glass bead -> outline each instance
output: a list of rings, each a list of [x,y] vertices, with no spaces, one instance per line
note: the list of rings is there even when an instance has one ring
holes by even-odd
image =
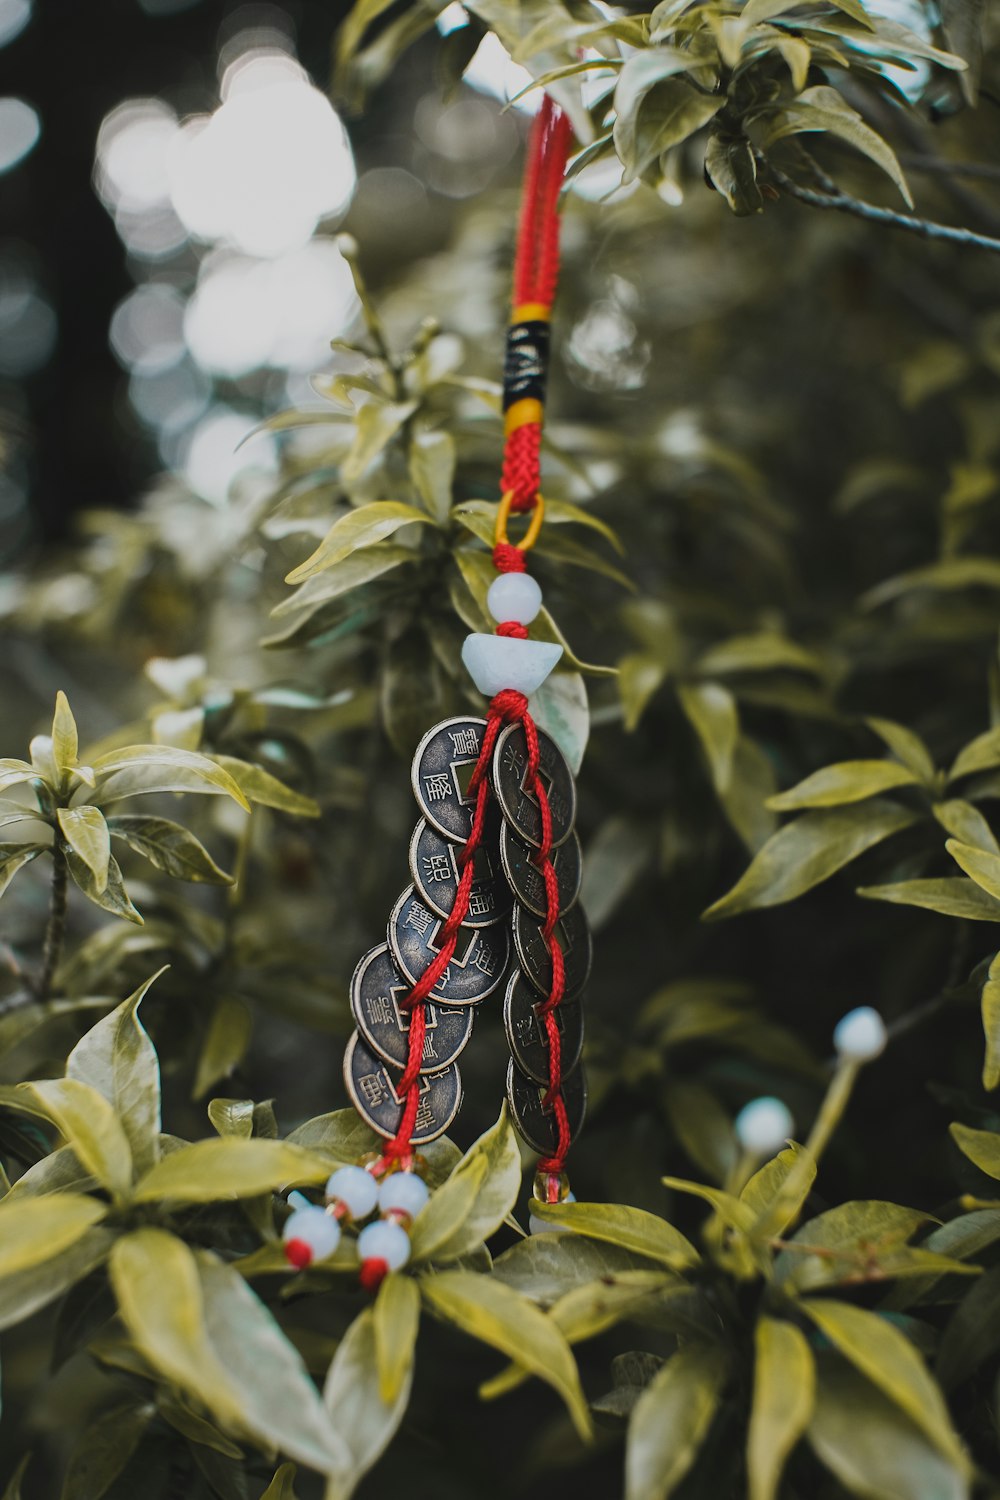
[[[293,1240],[303,1243],[309,1247],[313,1262],[325,1259],[335,1252],[340,1242],[341,1230],[336,1220],[318,1206],[296,1209],[285,1222],[282,1229],[282,1238],[286,1245]]]
[[[428,1200],[429,1190],[425,1182],[413,1172],[399,1172],[386,1177],[380,1185],[378,1196],[379,1211],[384,1215],[392,1211],[405,1213],[411,1220],[417,1216]]]
[[[333,1172],[326,1185],[327,1200],[339,1199],[345,1206],[351,1218],[357,1220],[365,1218],[374,1210],[377,1201],[379,1186],[373,1175],[360,1166],[344,1166]]]
[[[398,1224],[388,1220],[380,1220],[367,1225],[359,1235],[357,1244],[359,1257],[362,1262],[375,1259],[382,1260],[388,1265],[390,1271],[398,1270],[408,1261],[410,1254],[410,1240],[404,1229]]]
[[[528,574],[511,572],[502,574],[492,582],[488,591],[486,602],[489,613],[498,623],[514,621],[527,626],[537,617],[542,605],[542,591],[536,580]]]
[[[506,689],[513,689],[529,696],[544,682],[562,655],[562,647],[552,643],[476,633],[466,637],[462,650],[462,660],[479,691],[489,698]]]

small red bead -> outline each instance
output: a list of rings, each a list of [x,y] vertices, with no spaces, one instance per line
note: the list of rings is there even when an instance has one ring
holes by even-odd
[[[292,1238],[285,1242],[285,1254],[288,1261],[299,1270],[309,1267],[313,1259],[313,1250],[307,1242],[298,1238]]]
[[[499,624],[495,632],[498,636],[522,639],[527,639],[529,634],[528,628],[525,624],[515,621],[507,621]]]
[[[359,1282],[363,1289],[372,1293],[376,1292],[389,1271],[389,1266],[386,1260],[380,1257],[372,1257],[362,1262],[359,1275]]]

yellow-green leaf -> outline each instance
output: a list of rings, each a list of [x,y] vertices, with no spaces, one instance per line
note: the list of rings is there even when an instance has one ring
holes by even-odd
[[[233,779],[250,803],[267,806],[296,816],[319,817],[320,810],[314,799],[287,786],[276,777],[254,764],[227,755],[217,754],[212,757]]]
[[[138,1007],[150,987],[165,970],[161,969],[137,989],[130,997],[91,1028],[69,1054],[66,1067],[67,1075],[95,1089],[111,1104],[121,1123],[130,1146],[135,1171],[140,1174],[151,1167],[159,1155],[160,1118],[160,1073],[156,1051],[138,1016]]]
[[[955,1122],[950,1127],[950,1133],[961,1151],[983,1172],[996,1180],[1000,1180],[1000,1134],[989,1131],[977,1130]]]
[[[857,888],[857,894],[866,899],[878,900],[934,911],[947,916],[979,921],[1000,921],[1000,903],[974,882],[964,877],[941,877],[897,882],[892,884]]]
[[[554,1388],[562,1398],[578,1432],[586,1438],[590,1433],[590,1418],[573,1356],[565,1339],[546,1316],[512,1289],[483,1275],[456,1270],[423,1277],[420,1283],[421,1295],[434,1313],[462,1328],[467,1333],[497,1349]]]
[[[378,501],[365,505],[342,516],[337,520],[313,554],[289,573],[286,582],[298,583],[336,564],[356,551],[371,546],[410,524],[431,524],[431,518],[423,511],[413,506],[395,501]]]
[[[1000,1085],[1000,953],[991,962],[981,996],[981,1013],[985,1044],[982,1079],[984,1089],[991,1090]]]
[[[395,1271],[384,1278],[374,1305],[374,1337],[380,1398],[386,1406],[392,1407],[399,1397],[413,1364],[413,1354],[419,1325],[420,1296],[416,1281]]]
[[[807,1340],[795,1324],[762,1316],[756,1324],[753,1400],[747,1443],[747,1461],[749,1500],[775,1500],[786,1460],[808,1425],[814,1406],[815,1366]]]
[[[60,689],[56,696],[51,735],[53,760],[61,779],[65,785],[69,772],[77,765],[79,750],[77,726],[65,693]]]
[[[763,846],[736,885],[703,914],[708,920],[791,901],[825,880],[872,847],[915,822],[919,814],[884,800],[875,800],[859,806],[808,811],[777,831]]]
[[[74,1078],[38,1081],[23,1086],[26,1097],[36,1102],[41,1113],[54,1123],[85,1169],[119,1200],[127,1195],[132,1180],[132,1159],[128,1139],[115,1109],[95,1088]]]
[[[513,1208],[520,1188],[522,1169],[517,1139],[505,1104],[497,1123],[484,1133],[467,1152],[447,1183],[437,1190],[414,1224],[412,1235],[412,1256],[445,1261],[471,1252],[496,1231]]]
[[[852,109],[835,89],[827,85],[818,85],[805,90],[794,99],[779,106],[773,106],[761,121],[760,140],[764,150],[786,136],[806,132],[828,132],[846,141],[877,164],[894,181],[907,205],[912,208],[913,201],[901,167],[889,144]]]
[[[544,1204],[532,1199],[531,1211],[540,1218],[591,1238],[608,1241],[627,1251],[644,1256],[674,1269],[680,1269],[697,1264],[700,1258],[694,1246],[673,1226],[655,1214],[625,1205],[592,1203],[562,1203]]]
[[[330,1366],[324,1389],[324,1403],[344,1453],[343,1460],[330,1475],[325,1493],[325,1500],[349,1500],[360,1480],[377,1460],[395,1434],[408,1405],[413,1375],[412,1350],[393,1401],[385,1401],[381,1396],[374,1311],[367,1307],[349,1327]]]
[[[632,1413],[627,1439],[625,1500],[667,1500],[689,1470],[707,1436],[729,1369],[730,1355],[718,1345],[691,1342],[668,1359],[638,1399]]]
[[[855,803],[897,787],[919,783],[919,778],[912,770],[896,762],[885,760],[857,760],[832,764],[813,773],[796,786],[768,799],[768,806],[776,811],[794,811],[806,808],[823,808]]]
[[[231,1136],[220,1139],[210,1139],[183,1146],[160,1160],[137,1184],[134,1195],[136,1202],[171,1200],[186,1202],[207,1202],[253,1196],[295,1184],[319,1184],[329,1175],[329,1166],[323,1158],[287,1142],[255,1138],[249,1140]]]
[[[107,1205],[94,1198],[73,1192],[62,1192],[43,1196],[0,1202],[0,1278],[5,1278],[30,1269],[56,1256],[77,1242],[106,1215]]]
[[[63,837],[78,857],[92,873],[95,889],[100,893],[107,888],[110,857],[110,833],[104,816],[98,808],[89,805],[72,808],[58,808],[57,818]]]
[[[250,805],[240,788],[226,770],[205,755],[161,744],[136,744],[108,751],[96,759],[93,766],[102,803],[136,795],[168,791],[190,791],[206,794],[225,794],[249,812]]]
[[[944,1456],[961,1468],[967,1468],[966,1456],[952,1425],[940,1388],[930,1375],[919,1353],[899,1329],[875,1312],[833,1299],[807,1298],[799,1304],[837,1349],[917,1425]]]
[[[727,791],[731,780],[734,756],[739,735],[739,717],[735,699],[729,690],[716,683],[678,684],[678,698],[685,713],[696,732],[707,760],[716,791],[721,794]]]
[[[964,844],[956,839],[948,839],[946,843],[946,849],[970,878],[996,901],[1000,901],[1000,855]]]
[[[180,824],[169,819],[145,815],[117,815],[107,819],[111,835],[120,839],[155,866],[173,878],[212,884],[232,884],[232,877],[219,867],[199,840]]]

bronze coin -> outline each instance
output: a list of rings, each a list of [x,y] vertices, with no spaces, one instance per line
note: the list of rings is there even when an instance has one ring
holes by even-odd
[[[358,965],[351,980],[350,1004],[359,1032],[371,1050],[395,1068],[405,1069],[409,1054],[410,1012],[399,1005],[412,987],[394,966],[386,943],[367,952]],[[471,1009],[450,1009],[427,1002],[425,1006],[425,1035],[421,1073],[438,1072],[457,1059],[471,1036],[474,1014]]]
[[[356,1031],[348,1042],[344,1057],[344,1077],[348,1094],[362,1119],[379,1135],[391,1140],[401,1123],[405,1101],[396,1091],[395,1083],[400,1076],[370,1050]],[[455,1119],[462,1102],[461,1077],[456,1063],[439,1072],[422,1075],[419,1082],[420,1098],[412,1140],[415,1146],[426,1144],[444,1133]]]
[[[547,896],[545,882],[540,870],[533,860],[536,851],[519,839],[508,822],[504,821],[500,831],[500,858],[505,878],[517,900],[536,916],[543,919],[547,914]],[[578,898],[582,879],[582,856],[579,838],[574,831],[561,846],[553,850],[550,857],[557,878],[560,912],[565,912],[574,906]]]
[[[554,1110],[542,1108],[547,1087],[525,1077],[511,1058],[507,1075],[507,1097],[513,1120],[518,1131],[529,1146],[543,1156],[551,1155],[558,1143]],[[566,1106],[571,1137],[575,1139],[582,1127],[586,1110],[586,1087],[583,1066],[579,1066],[563,1081],[562,1096]]]
[[[523,1073],[538,1083],[547,1084],[549,1077],[549,1051],[545,1021],[537,1012],[542,1000],[520,970],[516,969],[508,981],[503,1002],[503,1019],[509,1047],[516,1063]],[[552,1012],[559,1030],[563,1071],[569,1073],[576,1067],[581,1055],[584,1038],[584,1019],[580,1001],[562,1001]]]
[[[508,925],[502,923],[481,929],[460,928],[454,956],[428,998],[437,1004],[460,1007],[478,1004],[489,996],[502,982],[509,958],[510,936]],[[388,925],[388,944],[394,962],[406,979],[414,985],[438,955],[439,934],[445,920],[425,907],[412,885],[404,890],[394,906]]]
[[[564,997],[571,999],[579,995],[589,978],[592,960],[592,939],[582,907],[578,905],[559,918],[553,933],[562,951],[565,975]],[[543,934],[543,924],[523,907],[516,905],[513,920],[514,943],[518,961],[527,978],[542,996],[549,996],[552,980],[552,962]]]
[[[487,721],[481,718],[463,717],[445,721],[431,729],[422,739],[414,755],[411,774],[413,791],[422,814],[436,830],[450,840],[464,843],[469,834],[477,796],[468,794],[468,783],[479,757]]]
[[[417,894],[422,902],[438,916],[447,917],[452,910],[461,874],[459,845],[446,839],[423,818],[415,829],[409,846],[409,864]],[[487,927],[505,919],[509,914],[512,903],[511,891],[501,872],[499,849],[501,819],[494,803],[488,809],[483,841],[474,856],[474,878],[469,895],[468,909],[462,925],[471,928]]]
[[[504,817],[524,841],[536,848],[541,846],[542,823],[539,801],[525,785],[529,761],[523,724],[514,723],[507,726],[498,736],[493,759],[493,780],[495,792]],[[553,740],[545,731],[538,729],[539,774],[546,792],[551,815],[553,848],[563,844],[572,831],[576,809],[576,788],[568,764]]]

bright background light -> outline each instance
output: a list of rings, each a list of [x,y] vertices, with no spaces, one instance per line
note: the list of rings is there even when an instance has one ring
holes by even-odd
[[[15,39],[30,21],[33,9],[32,0],[0,0],[0,46],[4,46]]]
[[[34,147],[40,137],[41,126],[38,114],[29,104],[19,98],[0,98],[0,174],[7,172],[24,159]]]

